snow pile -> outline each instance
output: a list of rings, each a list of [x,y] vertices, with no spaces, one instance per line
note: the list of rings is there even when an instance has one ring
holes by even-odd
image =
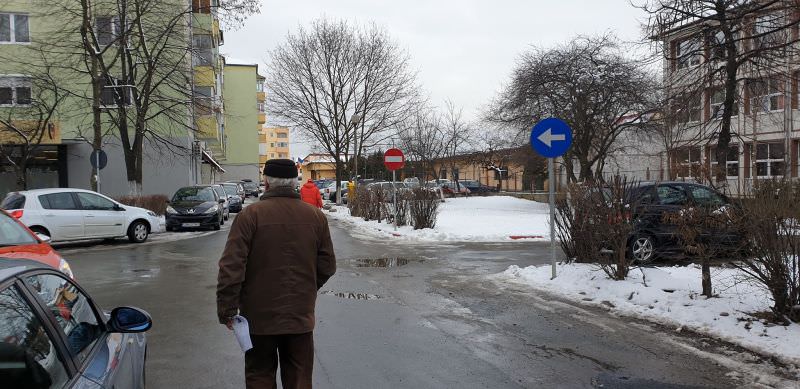
[[[335,207],[336,212],[326,212],[330,217],[351,224],[359,231],[373,236],[422,241],[463,241],[490,242],[520,240],[549,240],[549,208],[547,204],[506,196],[495,196],[493,197],[473,197],[448,199],[441,205],[435,229],[414,230],[411,226],[400,227],[395,232],[392,224],[387,222],[367,221],[351,216],[347,207]]]
[[[764,323],[751,314],[767,311],[772,304],[772,299],[766,290],[755,284],[745,281],[740,271],[733,269],[712,268],[712,283],[717,298],[707,299],[701,295],[701,271],[699,266],[649,268],[632,270],[627,281],[613,281],[594,264],[567,264],[558,266],[558,278],[551,280],[551,266],[534,266],[523,268],[512,266],[496,276],[499,280],[525,284],[537,290],[554,294],[584,304],[604,306],[616,312],[702,333],[749,348],[758,352],[778,356],[800,364],[800,349],[797,345],[800,338],[800,325],[796,324],[787,327]]]

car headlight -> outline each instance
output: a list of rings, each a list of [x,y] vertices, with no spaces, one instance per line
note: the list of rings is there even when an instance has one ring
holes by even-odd
[[[203,213],[207,214],[210,214],[218,212],[219,208],[219,206],[215,205],[211,207],[206,211]]]
[[[74,279],[74,276],[70,266],[66,260],[62,258],[61,257],[59,264],[59,271],[60,271],[69,277],[70,279]]]
[[[166,212],[169,214],[176,214],[177,212],[173,207],[169,206],[166,207]]]

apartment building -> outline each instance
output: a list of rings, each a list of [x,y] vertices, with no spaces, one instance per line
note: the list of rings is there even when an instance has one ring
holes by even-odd
[[[28,188],[55,187],[92,188],[97,172],[91,166],[89,158],[95,148],[92,127],[91,78],[83,72],[74,70],[87,65],[79,54],[82,47],[77,12],[66,12],[63,7],[80,7],[80,2],[46,3],[25,0],[0,1],[0,114],[10,125],[0,125],[0,148],[14,157],[27,152],[33,153],[25,173]],[[171,96],[176,101],[186,100],[186,95],[191,93],[194,104],[158,108],[150,112],[169,109],[169,114],[158,115],[146,125],[151,134],[142,141],[142,194],[169,194],[180,186],[213,181],[222,170],[219,160],[224,158],[225,144],[222,89],[224,64],[218,48],[224,43],[216,10],[217,0],[169,0],[158,6],[177,15],[186,14],[186,18],[178,21],[168,38],[179,59],[185,57],[187,47],[191,49],[191,59],[181,60],[175,80],[183,79],[189,93],[184,93],[165,81],[160,96]],[[113,196],[130,193],[123,142],[117,129],[119,121],[112,118],[119,112],[127,111],[132,124],[135,85],[119,85],[121,81],[115,78],[122,70],[115,67],[111,71],[111,84],[101,85],[101,149],[108,155],[108,165],[99,173],[100,191]],[[94,2],[90,13],[97,42],[110,56],[117,55],[121,28],[115,2]],[[0,197],[17,187],[18,170],[7,158],[0,158]],[[42,111],[56,87],[68,94],[44,121]],[[26,142],[13,128],[36,129],[27,134],[36,147],[25,146]],[[51,64],[48,76],[53,85],[44,83],[40,74],[46,63]],[[158,23],[163,15],[150,11],[147,23]]]
[[[290,140],[290,131],[288,127],[265,127],[261,130],[260,135],[259,147],[260,163],[262,164],[268,160],[277,158],[284,159],[291,159]]]
[[[647,140],[630,133],[621,139],[628,141],[626,152],[618,153],[614,170],[639,179],[662,179],[708,181],[720,168],[726,172],[728,191],[735,195],[747,192],[757,180],[787,177],[798,178],[800,146],[800,117],[798,104],[800,69],[797,40],[800,35],[798,28],[798,13],[790,8],[767,8],[746,16],[741,24],[734,26],[735,42],[744,62],[745,55],[754,58],[738,70],[732,122],[732,139],[725,166],[719,167],[716,160],[716,136],[720,130],[723,103],[726,95],[719,74],[724,74],[725,58],[722,46],[724,38],[718,26],[711,21],[686,21],[658,35],[666,54],[663,63],[663,86],[671,101],[664,111],[664,136]]]
[[[229,180],[250,179],[256,182],[260,180],[261,165],[259,159],[259,130],[266,121],[265,106],[264,78],[258,74],[258,65],[226,62],[224,69],[224,136],[225,152],[224,159],[219,162],[224,170],[219,179]]]

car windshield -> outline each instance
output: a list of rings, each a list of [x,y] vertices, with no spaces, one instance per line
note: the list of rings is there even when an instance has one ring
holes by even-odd
[[[188,187],[180,189],[176,192],[173,198],[174,202],[199,202],[215,201],[214,193],[211,188],[206,187],[202,188],[198,187]]]
[[[244,182],[242,185],[247,189],[257,189],[257,184],[256,184],[252,182]]]
[[[231,195],[231,196],[239,194],[238,193],[238,187],[235,185],[223,185],[223,187],[227,195]]]
[[[0,214],[0,247],[36,244],[39,242],[31,235],[31,233],[21,226],[19,223],[9,216],[5,214]]]

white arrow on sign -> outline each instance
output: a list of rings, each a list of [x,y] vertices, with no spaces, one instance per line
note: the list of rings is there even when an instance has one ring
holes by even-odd
[[[566,141],[566,134],[553,134],[552,129],[548,129],[540,135],[537,139],[548,147],[552,147],[552,141]]]

